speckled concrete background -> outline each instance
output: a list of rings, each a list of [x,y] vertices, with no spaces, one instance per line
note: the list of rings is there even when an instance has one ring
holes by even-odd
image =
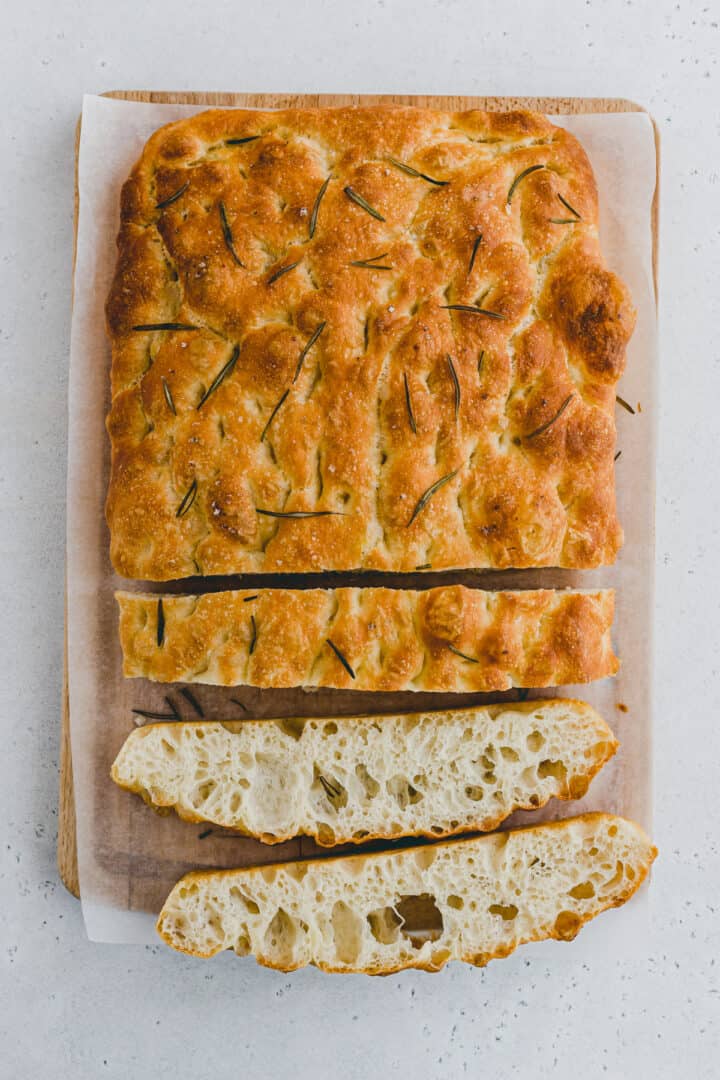
[[[173,2],[98,4],[83,0],[30,0],[15,4],[0,36],[0,78],[5,106],[0,121],[0,351],[2,362],[0,489],[2,520],[0,583],[4,669],[0,685],[3,761],[0,805],[0,1078],[253,1077],[376,1076],[529,1078],[712,1078],[720,1075],[718,863],[714,782],[720,751],[720,727],[714,714],[720,647],[718,604],[720,324],[720,113],[718,5],[684,0],[569,0],[532,5],[525,1],[393,0],[186,4]],[[658,473],[656,839],[661,848],[651,892],[649,926],[631,941],[589,927],[572,947],[543,944],[481,971],[456,966],[433,978],[416,973],[381,980],[326,978],[313,971],[279,976],[228,956],[204,966],[160,950],[89,945],[78,906],[59,884],[54,866],[63,597],[65,404],[70,298],[73,133],[82,92],[114,88],[391,91],[628,96],[646,105],[658,120],[663,140],[660,457]]]

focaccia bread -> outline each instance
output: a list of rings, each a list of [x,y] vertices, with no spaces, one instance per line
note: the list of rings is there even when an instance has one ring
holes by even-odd
[[[112,779],[161,811],[172,808],[186,821],[207,821],[274,844],[303,834],[325,845],[418,835],[435,838],[461,832],[492,830],[516,809],[537,809],[551,798],[572,799],[583,797],[593,776],[614,753],[618,745],[608,726],[588,703],[558,699],[419,714],[223,722],[205,721],[153,724],[132,731],[112,766]]]
[[[557,686],[585,682],[615,674],[618,667],[610,636],[614,605],[614,591],[579,592],[550,590],[491,592],[454,585],[419,591],[383,588],[287,589],[244,590],[188,596],[161,596],[118,592],[124,675],[164,682],[188,682],[265,687],[321,686],[376,691],[499,691],[517,687]]]
[[[167,126],[152,135],[123,189],[118,263],[106,310],[112,349],[111,476],[107,505],[113,565],[126,577],[159,580],[223,573],[533,567],[591,567],[613,562],[621,540],[614,494],[615,394],[635,316],[625,286],[605,265],[599,246],[597,193],[589,161],[576,139],[538,114],[470,112],[452,114],[404,106],[277,111],[213,110]]]
[[[656,849],[638,824],[607,814],[589,814],[559,822],[487,836],[376,854],[297,862],[248,869],[190,873],[179,881],[164,904],[156,927],[162,938],[176,950],[206,958],[230,948],[241,956],[253,954],[259,963],[286,972],[311,963],[326,971],[388,974],[408,967],[437,971],[449,960],[462,960],[479,966],[512,953],[519,944],[550,938],[572,940],[585,922],[608,908],[621,905],[640,887],[656,855]]]

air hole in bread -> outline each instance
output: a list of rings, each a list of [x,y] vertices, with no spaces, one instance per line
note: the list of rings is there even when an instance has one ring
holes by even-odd
[[[318,822],[316,838],[320,846],[332,846],[335,842],[335,833],[332,827],[328,824],[324,822]]]
[[[448,906],[456,910],[462,910],[464,906],[464,902],[463,898],[455,894],[450,894],[447,898],[447,902]]]
[[[415,853],[415,861],[417,866],[421,871],[425,871],[431,867],[434,861],[437,853],[436,848],[431,845],[418,848]]]
[[[443,921],[442,914],[436,904],[434,896],[428,893],[402,896],[395,906],[395,910],[402,921],[401,934],[408,939],[413,948],[419,949],[428,941],[436,941],[441,937],[443,930]]]
[[[338,727],[336,723],[331,720],[323,725],[322,732],[323,737],[327,737],[336,734],[338,730]]]
[[[539,731],[535,730],[527,736],[527,745],[529,750],[534,753],[538,752],[541,749],[545,742],[545,738]]]
[[[370,912],[367,919],[373,937],[381,944],[393,944],[397,941],[402,923],[401,918],[392,907],[383,907]]]
[[[283,908],[279,908],[269,925],[264,936],[263,951],[267,956],[280,965],[290,965],[294,958],[294,953],[299,927],[298,922],[287,913]]]
[[[370,799],[374,798],[380,790],[380,785],[371,775],[365,765],[361,763],[356,766],[355,770],[355,774],[362,784],[367,798]]]
[[[564,763],[560,760],[552,761],[546,758],[538,765],[537,774],[539,779],[544,779],[550,776],[559,781],[565,780],[567,775],[567,769]]]
[[[259,914],[259,906],[242,892],[237,886],[231,886],[229,893],[230,896],[239,903],[243,905],[244,909],[250,914]]]
[[[405,810],[408,805],[414,805],[423,799],[424,795],[408,782],[407,777],[397,774],[386,782],[386,789],[388,793],[394,797],[400,809]]]
[[[275,721],[276,726],[286,735],[297,741],[301,738],[305,725],[303,720],[291,718],[280,719]]]
[[[595,895],[595,888],[592,881],[587,881],[577,885],[570,889],[568,894],[575,899],[581,900],[584,899],[592,899]]]
[[[337,901],[332,909],[331,922],[337,958],[342,963],[352,964],[357,960],[361,952],[363,931],[360,917],[346,904],[342,901]]]
[[[563,940],[571,940],[576,936],[582,925],[583,920],[578,914],[568,911],[561,911],[558,915],[555,921],[554,928],[556,936]]]
[[[161,745],[166,753],[171,756],[175,756],[177,751],[175,746],[166,739],[163,738],[161,741]]]
[[[477,785],[465,785],[465,796],[472,801],[477,802],[482,801],[484,794],[484,789]]]
[[[615,869],[615,873],[610,879],[605,882],[604,888],[607,890],[612,890],[621,882],[624,875],[624,865],[622,861],[618,860]]]
[[[193,807],[198,808],[201,804],[207,800],[217,785],[214,780],[208,780],[196,788],[191,800]]]
[[[501,754],[504,760],[509,761],[517,762],[519,760],[519,756],[517,752],[510,747],[506,746],[501,746]]]
[[[236,940],[232,950],[240,957],[248,956],[250,952],[250,941],[246,934],[241,934]]]
[[[489,913],[500,917],[505,921],[512,921],[518,916],[518,909],[516,905],[512,904],[505,905],[501,904],[491,904],[488,908]]]
[[[618,829],[617,830],[617,826],[613,825],[608,828],[608,836],[614,837],[617,833]]]

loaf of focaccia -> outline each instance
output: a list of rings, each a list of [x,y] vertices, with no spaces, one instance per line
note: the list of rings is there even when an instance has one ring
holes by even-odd
[[[225,722],[207,721],[155,724],[135,729],[128,737],[112,767],[113,780],[160,810],[172,807],[185,820],[213,822],[273,844],[304,833],[324,845],[412,835],[439,837],[465,831],[491,831],[515,810],[539,808],[552,797],[569,800],[584,795],[593,776],[618,748],[611,730],[587,703],[569,700],[543,700],[450,711],[403,715]]]
[[[498,691],[518,687],[556,686],[586,682],[614,674],[619,666],[609,638],[614,606],[614,592],[533,591],[493,592],[453,585],[418,591],[382,588],[284,589],[245,590],[188,596],[117,593],[125,675],[163,682],[188,682],[265,687],[321,686],[376,691]]]
[[[519,944],[549,938],[572,940],[584,923],[609,907],[622,905],[642,883],[657,852],[639,825],[607,814],[589,814],[563,821],[484,837],[375,854],[289,863],[256,868],[188,874],[174,887],[159,916],[158,930],[165,942],[180,951],[205,958],[230,948],[240,955],[253,954],[260,963],[286,972],[311,963],[327,971],[386,974],[406,968],[438,970],[450,959],[481,965],[512,953]]]
[[[391,571],[485,567],[590,567],[613,562],[621,540],[614,495],[615,393],[635,315],[626,288],[605,266],[599,245],[597,196],[591,166],[575,137],[533,113],[444,112],[397,107],[276,111],[212,110],[164,127],[150,139],[123,190],[118,262],[106,310],[112,349],[111,476],[107,505],[113,564],[126,577],[157,580],[234,572],[296,572],[372,568]]]

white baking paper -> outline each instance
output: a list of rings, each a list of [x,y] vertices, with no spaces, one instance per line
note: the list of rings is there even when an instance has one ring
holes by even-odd
[[[79,156],[79,206],[69,389],[67,624],[71,740],[77,814],[79,873],[86,929],[91,940],[123,943],[154,941],[153,921],[169,889],[186,870],[292,858],[314,850],[307,840],[270,847],[217,830],[202,839],[203,826],[153,814],[138,798],[118,789],[109,778],[110,764],[133,725],[133,706],[165,711],[164,698],[169,693],[189,720],[193,712],[173,687],[122,679],[114,590],[129,584],[112,574],[104,509],[110,450],[103,422],[109,406],[109,348],[104,331],[104,304],[114,266],[120,187],[151,133],[163,124],[199,111],[199,107],[134,103],[92,96],[84,98]],[[617,679],[561,690],[590,701],[611,724],[623,744],[615,759],[605,768],[581,803],[554,803],[534,817],[565,817],[584,809],[604,809],[629,816],[651,827],[651,790],[654,437],[657,360],[656,319],[652,266],[651,204],[657,175],[652,123],[644,113],[552,117],[580,138],[592,162],[600,191],[602,245],[608,264],[627,282],[639,313],[620,393],[638,410],[634,416],[618,408],[620,459],[616,467],[619,514],[625,530],[625,545],[615,567],[595,572],[527,571],[502,575],[452,574],[452,580],[491,587],[612,586],[618,591],[614,642],[624,665]],[[481,701],[484,695],[370,694],[346,692],[261,691],[195,687],[207,716],[228,719],[242,716],[229,697],[242,699],[251,716],[309,715],[415,709]],[[425,575],[422,584],[439,584],[438,576]]]

